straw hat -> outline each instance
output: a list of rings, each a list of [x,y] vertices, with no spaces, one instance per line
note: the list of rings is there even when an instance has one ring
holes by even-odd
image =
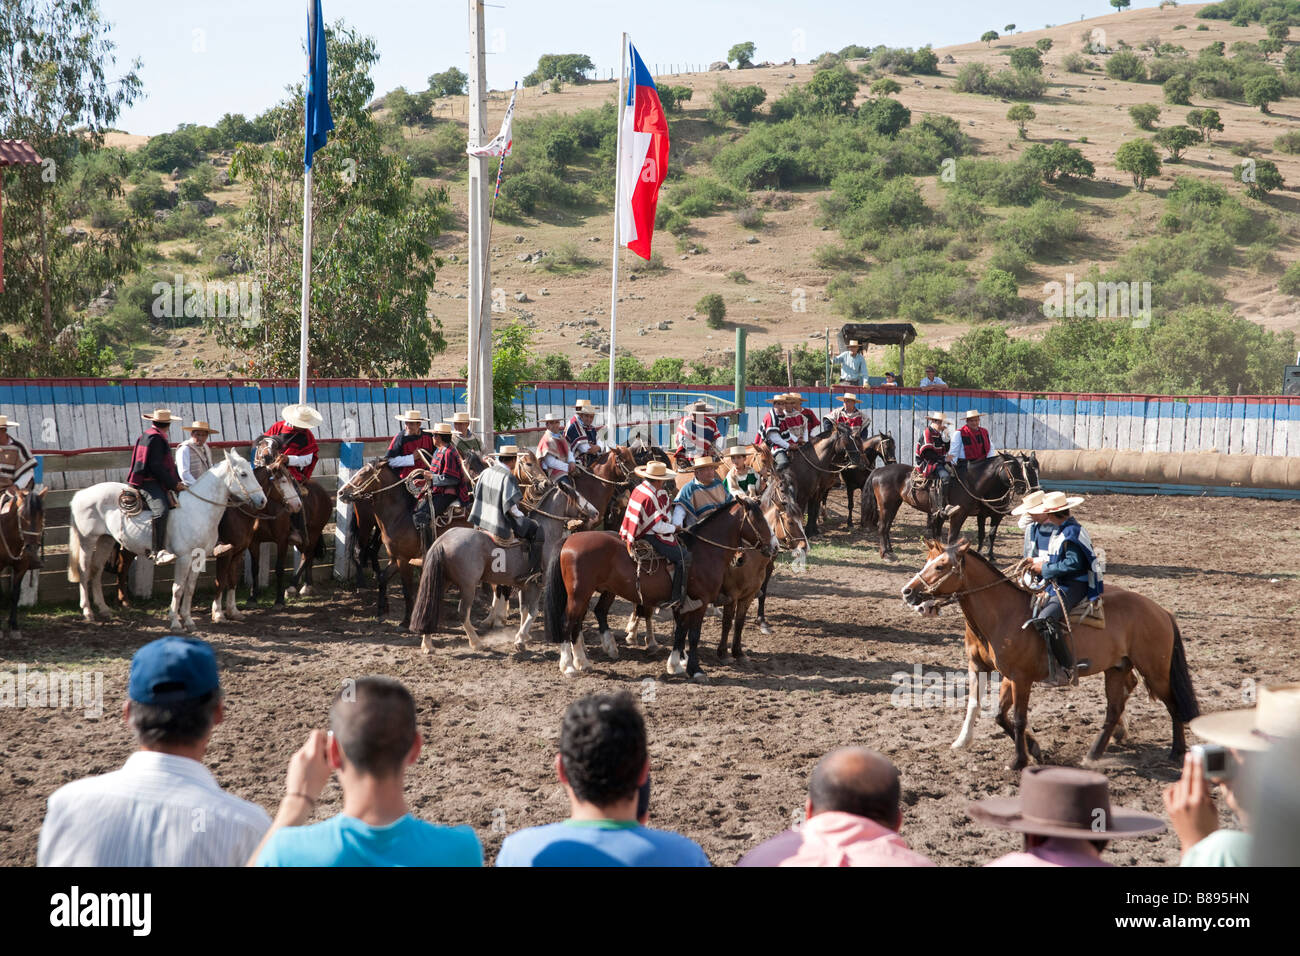
[[[1107,779],[1103,774],[1076,768],[1049,766],[1036,766],[1023,770],[1019,797],[1012,798],[989,798],[969,804],[968,814],[978,821],[1003,829],[1044,836],[1084,840],[1109,840],[1142,836],[1162,832],[1166,827],[1164,821],[1153,813],[1111,806]]]
[[[152,414],[146,413],[141,414],[143,419],[152,421],[158,424],[169,424],[176,420],[169,409],[156,409]]]
[[[182,426],[182,430],[191,432],[198,431],[203,431],[212,434],[220,434],[219,430],[214,428],[207,422],[203,420],[196,420],[189,426]]]
[[[1196,718],[1189,724],[1194,733],[1211,742],[1240,750],[1261,751],[1285,738],[1300,738],[1300,682],[1259,687],[1256,707],[1215,713]]]
[[[942,411],[932,411],[927,416],[927,421],[938,421],[946,425],[948,421],[944,412]]]
[[[653,459],[644,466],[634,468],[634,472],[641,477],[654,480],[665,480],[673,477],[677,474],[662,462]]]
[[[453,424],[463,423],[467,424],[479,420],[477,419],[471,418],[468,412],[455,412],[451,418],[447,420]]]
[[[798,392],[791,392],[786,394],[786,399],[789,401],[801,403],[804,401],[804,397]]]
[[[1028,493],[1023,499],[1022,503],[1011,511],[1011,516],[1019,516],[1027,514],[1034,514],[1040,511],[1043,500],[1045,496],[1045,492],[1039,490]]]
[[[580,414],[588,414],[595,415],[598,411],[591,401],[587,399],[578,399],[573,408]]]
[[[1034,513],[1046,514],[1074,508],[1085,500],[1083,496],[1067,496],[1061,492],[1049,492],[1044,496],[1042,501]]]
[[[551,413],[542,417],[541,420],[543,424],[547,424],[551,422],[555,422],[559,423],[563,421],[562,415]]]
[[[0,415],[0,429],[4,429],[21,427],[21,423],[17,421],[11,421],[6,415]]]
[[[766,403],[775,404],[782,403],[786,401],[788,397],[786,393],[778,393],[765,400]]]
[[[979,418],[981,413],[977,410],[972,409],[967,411],[964,416],[965,420],[969,420],[973,418]]]
[[[501,446],[495,453],[496,458],[511,457],[517,457],[519,453],[518,445],[512,443]]]
[[[432,432],[435,435],[451,436],[454,433],[451,425],[445,422],[439,422],[433,425]]]
[[[697,470],[702,468],[715,467],[719,466],[721,462],[710,455],[706,455],[691,460],[691,466],[692,470]]]
[[[427,421],[418,410],[409,409],[402,414],[395,416],[396,420],[406,423],[420,423]]]
[[[313,429],[319,427],[323,422],[323,416],[308,404],[292,404],[284,407],[281,411],[281,419],[293,426],[306,429]]]
[[[857,340],[849,340],[847,344],[849,348],[856,347],[861,348],[860,342]]]
[[[726,456],[729,458],[739,455],[744,456],[748,456],[754,452],[752,446],[732,446],[726,450]]]
[[[859,396],[847,392],[837,397],[843,402],[851,401],[856,402],[860,402]]]
[[[700,400],[689,406],[688,410],[693,414],[707,413],[715,411],[714,407],[702,400]]]

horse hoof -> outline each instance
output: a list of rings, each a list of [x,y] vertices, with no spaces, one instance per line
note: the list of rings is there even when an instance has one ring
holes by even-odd
[[[765,635],[769,635],[773,633],[770,627],[765,623],[760,623],[759,627],[761,633]]]
[[[301,597],[306,597],[311,596],[313,592],[309,586],[305,585],[300,589],[299,588],[298,595]]]
[[[703,671],[698,671],[691,677],[691,681],[696,684],[708,684],[708,678]]]
[[[225,623],[227,617],[222,613],[219,612],[212,614],[211,619],[212,623],[215,624]]]
[[[561,669],[561,674],[567,678],[572,678],[577,676],[577,670],[571,665]]]

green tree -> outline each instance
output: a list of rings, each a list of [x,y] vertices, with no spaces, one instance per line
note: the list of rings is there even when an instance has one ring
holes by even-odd
[[[1041,53],[1046,53],[1053,47],[1053,39],[1046,37],[1036,40],[1035,47]]]
[[[141,92],[138,59],[117,77],[105,73],[115,61],[115,46],[95,0],[6,0],[0,7],[0,127],[4,137],[26,141],[44,161],[43,165],[4,170],[4,227],[6,290],[0,297],[0,326],[11,331],[0,340],[0,375],[95,374],[103,368],[95,338],[72,327],[73,313],[89,303],[107,283],[135,269],[145,233],[136,217],[78,240],[67,227],[94,203],[115,202],[121,197],[128,164],[120,151],[103,149],[104,133]]]
[[[1144,80],[1146,76],[1146,67],[1144,61],[1134,52],[1130,50],[1120,50],[1109,57],[1106,66],[1106,73],[1111,79],[1119,81],[1138,82]]]
[[[738,70],[752,67],[752,61],[755,51],[755,45],[751,40],[731,46],[727,56],[727,62],[736,62]]]
[[[1170,162],[1180,162],[1183,152],[1191,146],[1201,141],[1200,133],[1185,125],[1178,125],[1163,128],[1155,135],[1155,141],[1170,151]]]
[[[346,377],[427,376],[433,356],[445,347],[440,323],[427,312],[435,276],[432,244],[448,212],[443,190],[417,190],[407,160],[384,149],[384,134],[365,107],[373,95],[372,67],[378,58],[373,39],[360,36],[340,21],[326,30],[330,75],[330,103],[336,126],[326,147],[316,152],[313,167],[314,236],[309,348],[312,375]],[[267,146],[242,145],[231,164],[252,195],[236,222],[236,248],[260,283],[260,315],[234,318],[207,317],[219,343],[248,354],[253,375],[290,375],[297,370],[301,289],[300,226],[302,215],[303,91],[300,84],[278,108],[284,115],[282,136]]]
[[[866,126],[883,135],[893,137],[911,123],[911,111],[898,101],[887,97],[881,97],[867,102],[859,112],[859,120]]]
[[[660,100],[666,112],[681,112],[684,104],[692,99],[693,88],[682,85],[663,85],[658,87]]]
[[[901,85],[889,77],[882,77],[873,82],[870,88],[870,92],[875,95],[882,96],[890,96],[901,92]]]
[[[1131,174],[1135,188],[1142,190],[1147,179],[1160,173],[1161,162],[1157,153],[1150,141],[1143,139],[1135,139],[1126,142],[1120,146],[1116,153],[1116,168],[1123,172],[1127,172]]]
[[[1218,110],[1207,108],[1189,111],[1186,118],[1189,125],[1199,130],[1204,142],[1211,142],[1211,132],[1221,132],[1224,128]]]
[[[1289,37],[1290,29],[1289,25],[1283,22],[1275,22],[1268,25],[1267,30],[1267,34],[1270,38],[1284,41]]]
[[[1110,0],[1110,5],[1118,11],[1122,11],[1126,9],[1130,6],[1130,0]]]
[[[1243,90],[1246,101],[1251,105],[1258,106],[1263,113],[1269,113],[1269,104],[1282,99],[1285,90],[1279,78],[1273,74],[1262,76],[1258,76],[1246,81]]]
[[[464,95],[467,91],[469,76],[457,67],[453,66],[444,72],[432,74],[428,79],[428,90],[435,97],[440,97],[458,95]]]
[[[533,359],[531,330],[517,320],[505,325],[496,324],[492,331],[493,347],[492,361],[493,381],[493,420],[496,431],[507,431],[524,424],[523,409],[515,404],[515,399],[526,390],[521,384],[532,377],[536,369]],[[541,375],[542,380],[550,379],[551,375]]]
[[[712,118],[720,125],[731,119],[743,124],[753,123],[759,108],[766,98],[766,93],[760,85],[749,85],[737,88],[720,81],[714,91],[713,98]]]
[[[595,67],[589,56],[584,54],[545,54],[540,57],[536,69],[524,77],[524,86],[536,86],[555,79],[569,83],[579,83],[586,79],[586,73],[593,71]]]
[[[846,67],[838,66],[833,68],[817,72],[806,86],[806,90],[811,97],[817,111],[826,115],[852,113],[858,85],[855,77]]]
[[[417,125],[428,115],[429,103],[420,95],[412,95],[403,87],[399,86],[384,97],[384,106],[394,121],[400,126],[407,127]]]
[[[1008,110],[1006,119],[1017,124],[1021,139],[1026,137],[1026,124],[1036,118],[1036,113],[1030,104],[1019,103],[1014,105]]]
[[[988,30],[980,36],[980,41],[986,43],[986,47],[991,47],[991,43],[999,39],[999,34],[993,30]]]
[[[702,297],[696,304],[695,308],[697,312],[705,315],[708,326],[712,328],[721,328],[726,315],[726,307],[722,296],[717,293],[710,293]]]
[[[1013,23],[1012,24],[1008,24],[1003,28],[1003,32],[1008,34],[1014,32],[1017,26]]]
[[[1187,74],[1180,73],[1172,76],[1163,84],[1164,99],[1168,103],[1178,105],[1190,105],[1191,84]]]
[[[1137,104],[1129,107],[1128,112],[1135,125],[1140,129],[1150,131],[1154,129],[1154,124],[1158,119],[1162,108],[1154,104]]]
[[[1027,148],[1024,154],[1024,161],[1031,164],[1039,169],[1045,182],[1055,182],[1059,177],[1064,183],[1076,178],[1091,178],[1095,173],[1094,164],[1083,155],[1081,151],[1064,143],[1056,142],[1049,145],[1034,144]]]
[[[1013,68],[1017,70],[1035,72],[1041,72],[1043,66],[1041,54],[1036,48],[1015,48],[1010,53],[1010,61]]]
[[[1268,160],[1257,160],[1249,159],[1233,168],[1233,180],[1243,183],[1249,196],[1255,199],[1264,200],[1269,192],[1284,187],[1284,180],[1275,163]]]

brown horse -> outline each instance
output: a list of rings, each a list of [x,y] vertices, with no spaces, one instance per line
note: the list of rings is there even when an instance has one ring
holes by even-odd
[[[289,519],[279,488],[279,483],[273,480],[268,467],[260,465],[254,468],[254,476],[267,498],[267,503],[260,511],[247,504],[236,504],[227,508],[218,527],[218,541],[231,546],[231,550],[217,557],[214,588],[215,592],[211,613],[213,623],[244,620],[244,616],[236,604],[238,583],[243,569],[243,555],[255,545],[258,525],[268,526],[280,522],[284,527],[284,536],[287,541]],[[277,580],[277,602],[283,604],[282,581]],[[282,558],[276,565],[282,569],[284,563]]]
[[[29,488],[18,490],[0,517],[0,575],[6,568],[11,570],[10,611],[2,633],[5,638],[17,638],[21,636],[18,624],[18,609],[23,579],[29,570],[40,567],[40,554],[45,522],[43,498],[47,489],[35,491]]]
[[[809,443],[804,443],[787,450],[789,466],[782,475],[789,487],[789,499],[793,501],[798,515],[807,514],[806,533],[810,536],[818,534],[817,523],[824,497],[846,468],[863,466],[863,454],[852,428],[836,423],[831,432]]]
[[[978,674],[997,670],[1002,676],[997,723],[1015,742],[1016,758],[1010,769],[1023,769],[1030,753],[1041,762],[1041,750],[1028,729],[1028,702],[1033,683],[1048,678],[1047,647],[1038,632],[1021,626],[1031,618],[1030,592],[998,570],[964,539],[949,546],[930,539],[926,565],[901,589],[905,602],[926,614],[937,613],[938,607],[957,600],[965,617],[969,691],[966,722],[953,748],[967,746],[978,708]],[[1075,626],[1070,635],[1080,677],[1105,673],[1107,717],[1087,754],[1089,761],[1101,758],[1112,736],[1124,739],[1123,708],[1140,674],[1152,699],[1164,703],[1172,720],[1172,760],[1181,761],[1186,750],[1184,725],[1200,715],[1179,629],[1172,614],[1153,601],[1129,590],[1107,586],[1104,599],[1105,627]]]
[[[570,536],[549,568],[544,602],[547,636],[552,642],[561,644],[560,669],[567,677],[589,667],[580,632],[591,596],[599,591],[601,596],[595,608],[603,646],[611,658],[617,654],[608,623],[608,611],[616,596],[648,608],[666,602],[671,596],[671,570],[662,559],[651,573],[638,577],[637,566],[619,535],[609,532],[578,532]],[[705,679],[698,661],[698,645],[704,613],[721,590],[726,569],[737,552],[757,551],[765,555],[771,555],[773,535],[757,502],[741,498],[715,510],[689,531],[682,532],[682,542],[689,551],[692,563],[685,593],[703,602],[702,607],[686,614],[675,613],[674,645],[666,667],[670,675],[687,675],[700,682]],[[684,667],[681,661],[688,633],[690,641]]]

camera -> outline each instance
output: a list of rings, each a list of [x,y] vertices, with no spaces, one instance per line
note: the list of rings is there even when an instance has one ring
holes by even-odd
[[[1230,780],[1235,776],[1236,764],[1231,753],[1226,747],[1218,745],[1196,745],[1191,748],[1194,759],[1199,760],[1202,766],[1204,776],[1207,780],[1218,781],[1225,781]]]

